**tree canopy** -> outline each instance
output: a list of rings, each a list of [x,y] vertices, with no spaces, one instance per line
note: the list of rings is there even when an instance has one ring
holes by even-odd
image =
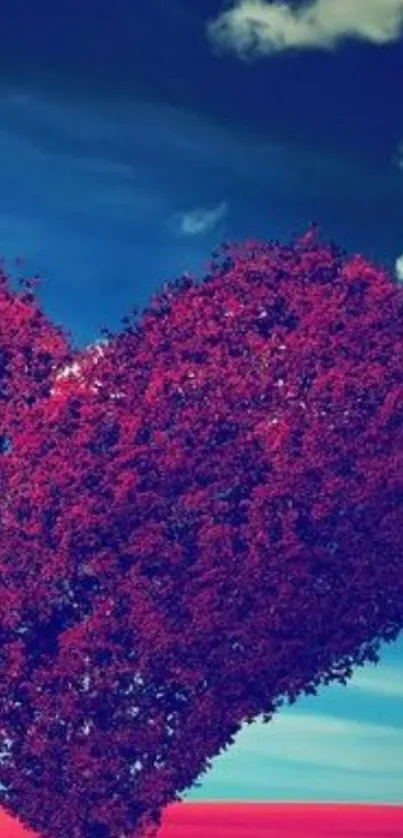
[[[188,276],[165,284],[142,313],[131,312],[116,335],[106,329],[101,353],[72,351],[69,333],[51,323],[39,308],[32,289],[15,293],[2,272],[0,290],[0,480],[0,804],[45,838],[125,838],[144,835],[158,825],[163,808],[194,784],[246,723],[261,715],[267,722],[281,706],[332,682],[346,683],[357,665],[378,660],[381,643],[396,639],[403,625],[403,290],[382,268],[322,240],[312,227],[290,243],[250,241],[220,246],[200,283]],[[76,361],[79,373],[62,377],[61,371]]]

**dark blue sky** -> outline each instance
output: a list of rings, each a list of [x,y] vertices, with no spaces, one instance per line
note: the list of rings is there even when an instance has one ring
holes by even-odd
[[[264,14],[269,4],[241,2],[237,22],[227,25],[227,43],[210,35],[209,24],[234,7],[215,0],[149,0],[146,4],[125,0],[60,0],[12,1],[0,10],[2,41],[0,61],[0,186],[3,198],[0,222],[0,249],[8,258],[23,252],[28,270],[38,270],[50,279],[42,298],[52,314],[68,322],[79,345],[93,338],[104,323],[114,329],[128,306],[144,302],[159,282],[184,270],[199,269],[221,237],[240,238],[250,235],[286,238],[315,218],[327,235],[349,249],[360,250],[392,267],[403,246],[403,175],[396,158],[403,135],[403,116],[400,91],[403,79],[403,45],[398,24],[403,19],[402,0],[318,0],[315,43],[288,49],[291,16],[271,25],[281,49],[265,48]],[[253,6],[260,25],[256,27],[255,52],[241,53],[238,47],[241,9]],[[181,228],[181,213],[208,212],[205,226]],[[331,50],[320,43],[334,24],[335,6],[341,19]],[[343,38],[343,27],[349,29],[354,8],[356,37]],[[376,42],[391,19],[394,24],[384,43]],[[296,12],[307,4],[293,3]]]
[[[201,273],[214,248],[222,239],[239,240],[248,236],[287,239],[315,219],[325,235],[349,250],[360,251],[393,270],[403,247],[403,0],[315,0],[311,2],[268,3],[263,0],[145,0],[13,0],[0,5],[0,251],[10,268],[13,257],[25,256],[25,274],[39,273],[46,279],[39,294],[48,315],[71,330],[77,346],[98,340],[101,325],[118,330],[121,318],[134,305],[143,306],[161,283],[186,271]],[[403,800],[402,644],[385,651],[384,663],[374,672],[366,668],[348,688],[330,688],[319,697],[284,712],[272,726],[248,728],[193,795],[199,797],[265,799]]]
[[[387,45],[377,46],[361,38],[342,43],[331,52],[315,49],[282,52],[247,64],[232,52],[219,56],[213,55],[211,42],[206,36],[206,25],[227,6],[219,0],[150,0],[146,3],[137,3],[132,0],[86,0],[61,0],[57,2],[13,0],[1,14],[3,38],[1,61],[4,79],[28,84],[65,85],[94,95],[131,96],[140,94],[196,110],[207,115],[234,122],[234,128],[246,125],[264,136],[358,156],[382,167],[387,166],[393,146],[401,138],[403,123],[400,103],[403,74],[403,46],[397,38]],[[384,5],[386,19],[388,6],[400,6],[398,1],[358,0],[361,5]],[[357,5],[357,0],[348,0],[350,6]]]

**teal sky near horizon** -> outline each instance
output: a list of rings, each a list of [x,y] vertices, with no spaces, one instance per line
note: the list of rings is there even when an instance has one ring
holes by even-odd
[[[76,347],[97,341],[102,325],[118,331],[121,319],[132,306],[142,307],[162,283],[187,271],[200,276],[215,247],[224,239],[238,241],[248,237],[287,240],[315,219],[325,236],[351,252],[360,252],[398,274],[403,245],[403,118],[400,98],[403,79],[403,0],[321,0],[290,2],[195,0],[148,0],[145,8],[128,0],[51,1],[16,0],[0,13],[0,26],[3,34],[0,67],[0,253],[12,273],[14,257],[24,257],[24,275],[40,274],[44,281],[38,293],[47,315],[70,330]],[[242,730],[232,748],[214,760],[212,768],[186,796],[187,800],[403,802],[403,640],[384,647],[381,664],[360,669],[347,687],[330,687],[281,711],[269,725],[254,724]]]

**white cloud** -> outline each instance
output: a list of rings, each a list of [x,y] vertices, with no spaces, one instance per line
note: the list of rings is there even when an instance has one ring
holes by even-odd
[[[179,213],[176,219],[176,226],[179,232],[183,235],[190,236],[202,234],[210,231],[215,228],[220,221],[227,215],[228,207],[226,202],[223,201],[215,207],[211,209],[200,207],[187,212]]]
[[[280,52],[291,49],[312,49],[331,50],[347,39],[360,40],[379,45],[397,41],[403,34],[403,0],[312,0],[299,5],[289,2],[267,2],[263,0],[238,0],[233,7],[223,12],[208,24],[208,36],[216,46],[236,52],[241,57],[256,57]]]
[[[396,275],[398,280],[403,282],[403,254],[401,254],[396,260],[395,265],[395,269]]]

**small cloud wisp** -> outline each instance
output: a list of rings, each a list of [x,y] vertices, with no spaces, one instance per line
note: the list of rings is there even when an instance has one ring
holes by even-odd
[[[187,236],[191,236],[203,234],[215,229],[219,222],[224,219],[228,211],[228,207],[226,201],[222,201],[215,207],[211,209],[200,207],[187,212],[178,213],[175,226],[178,232],[182,235]]]

